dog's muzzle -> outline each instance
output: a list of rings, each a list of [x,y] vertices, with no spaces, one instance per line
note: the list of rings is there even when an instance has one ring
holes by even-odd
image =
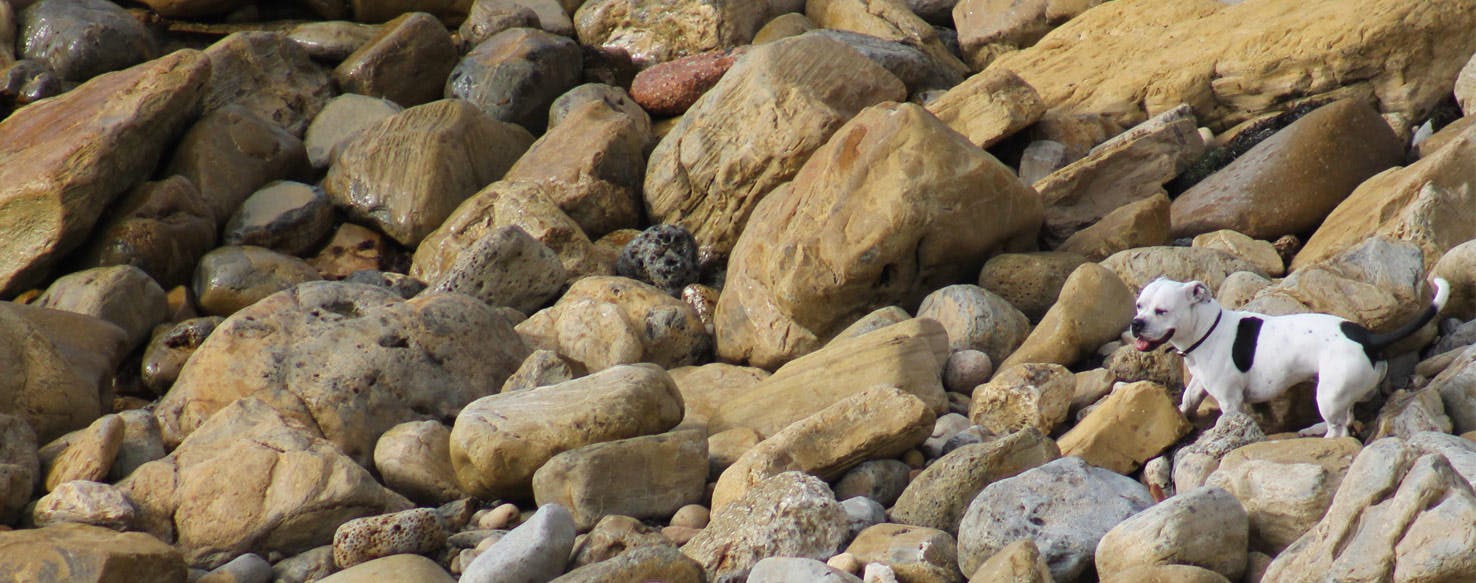
[[[1136,318],[1131,321],[1130,330],[1133,336],[1139,336],[1147,323],[1142,318]]]

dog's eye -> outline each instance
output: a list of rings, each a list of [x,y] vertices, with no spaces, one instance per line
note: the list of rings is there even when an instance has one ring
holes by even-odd
[[[1154,311],[1155,315],[1164,315],[1166,314],[1166,310],[1164,309],[1155,309]]]

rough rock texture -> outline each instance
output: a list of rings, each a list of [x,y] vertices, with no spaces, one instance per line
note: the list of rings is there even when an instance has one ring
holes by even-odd
[[[211,45],[205,52],[211,64],[210,77],[204,89],[203,107],[206,114],[231,104],[242,106],[262,119],[272,122],[297,137],[302,137],[309,124],[335,94],[328,74],[313,62],[302,47],[279,32],[246,31],[234,33]]]
[[[237,398],[284,389],[292,400],[300,401],[324,436],[354,458],[366,462],[379,435],[399,423],[429,416],[447,419],[476,398],[497,390],[528,353],[505,319],[481,302],[459,294],[433,294],[406,301],[389,290],[358,284],[315,281],[269,297],[223,322],[186,364],[176,384],[155,409],[167,444],[176,444],[218,410]]]
[[[943,42],[937,30],[910,10],[904,0],[813,0],[805,3],[804,10],[806,16],[820,28],[842,30],[865,34],[910,45],[919,49],[943,66],[962,76],[969,69]]]
[[[202,312],[217,316],[229,316],[250,306],[277,292],[291,288],[299,284],[320,279],[318,271],[301,259],[254,246],[227,246],[217,248],[203,256],[195,272],[191,289]]]
[[[413,553],[424,554],[436,552],[445,546],[447,534],[444,522],[434,508],[416,508],[395,513],[359,518],[345,522],[336,529],[333,539],[334,563],[342,569],[375,559],[396,554]]]
[[[580,48],[574,40],[535,29],[515,28],[500,33],[475,46],[450,73],[445,82],[445,97],[466,100],[494,119],[517,124],[540,134],[547,126],[549,107],[558,96],[579,83],[582,64]]]
[[[465,497],[456,481],[450,454],[450,428],[435,419],[402,423],[391,428],[381,435],[374,446],[373,457],[374,466],[386,486],[416,502],[438,504],[454,501]]]
[[[721,475],[713,489],[711,507],[718,511],[742,498],[744,494],[769,477],[788,471],[800,471],[828,480],[835,480],[854,465],[868,459],[882,459],[894,457],[921,444],[931,432],[935,417],[932,411],[918,398],[892,387],[875,387],[842,399],[812,415],[787,426],[749,450]]]
[[[950,351],[975,349],[988,355],[990,362],[1002,362],[1024,341],[1030,330],[1029,322],[1024,314],[1003,297],[981,287],[963,284],[941,288],[925,297],[917,311],[917,317],[934,319],[940,322],[948,332]],[[961,392],[969,393],[971,386]]]
[[[94,317],[0,301],[0,361],[9,373],[0,376],[0,413],[14,415],[23,419],[31,427],[36,443],[44,444],[72,430],[83,428],[99,417],[104,410],[100,395],[111,386],[113,374],[126,351],[125,333],[115,325]]]
[[[537,505],[558,504],[568,509],[580,531],[590,529],[604,516],[618,515],[644,519],[668,519],[681,507],[701,501],[705,492],[708,458],[706,436],[700,431],[677,431],[589,445],[554,455],[534,473],[531,484]]]
[[[1153,502],[1146,488],[1130,478],[1090,465],[1076,457],[1064,457],[1011,478],[990,484],[971,502],[959,528],[959,560],[962,571],[973,573],[988,557],[1019,539],[1034,539],[1056,580],[1072,581],[1091,564],[1098,541],[1112,528],[1125,519],[1149,507]]]
[[[1013,73],[1001,68],[972,76],[927,104],[927,109],[955,130],[964,135],[981,148],[988,148],[1039,120],[1046,110],[1034,89]]]
[[[1146,285],[1161,276],[1178,281],[1202,281],[1213,291],[1217,290],[1230,274],[1241,271],[1247,271],[1263,277],[1267,276],[1256,264],[1216,249],[1201,247],[1181,247],[1160,246],[1129,249],[1116,253],[1102,261],[1100,265],[1112,271],[1127,285],[1133,297]]]
[[[1204,146],[1194,114],[1188,106],[1182,106],[1163,113],[1095,147],[1083,158],[1033,184],[1045,204],[1043,236],[1047,242],[1057,244],[1101,219],[1119,207],[1151,197],[1163,191],[1162,186],[1189,167],[1203,152]]]
[[[34,486],[40,475],[40,470],[35,433],[25,419],[8,413],[0,413],[0,524],[12,524],[19,516],[21,509],[31,501]]]
[[[1061,454],[1055,443],[1035,429],[1026,429],[990,442],[966,445],[953,450],[923,470],[906,488],[891,509],[889,515],[893,521],[956,533],[969,503],[988,485],[1009,478],[1058,458]]]
[[[330,542],[338,525],[353,518],[408,509],[412,503],[379,485],[367,470],[342,453],[338,446],[318,436],[308,412],[285,391],[266,391],[260,395],[268,400],[248,398],[235,401],[205,423],[166,458],[142,465],[118,485],[138,509],[140,528],[164,541],[172,541],[192,566],[209,569],[220,565],[245,552],[295,554]]]
[[[1180,447],[1173,451],[1171,477],[1174,490],[1184,492],[1205,485],[1212,473],[1220,467],[1223,458],[1236,449],[1265,440],[1266,436],[1250,414],[1221,414],[1217,419],[1214,426],[1205,430],[1191,443]]]
[[[948,401],[940,382],[941,368],[947,353],[945,332],[937,322],[929,319],[910,319],[852,338],[838,339],[820,350],[790,362],[747,392],[721,405],[709,421],[710,434],[738,427],[752,428],[763,436],[771,436],[790,424],[813,414],[841,399],[876,385],[892,386],[918,397],[936,414],[946,413]]]
[[[67,446],[53,459],[43,461],[43,486],[46,491],[54,490],[63,483],[78,480],[98,482],[106,478],[123,440],[125,428],[122,419],[114,413],[99,418],[86,428],[67,436]]]
[[[164,291],[149,275],[135,267],[123,265],[77,271],[57,279],[34,303],[39,307],[60,310],[97,317],[117,325],[126,332],[128,350],[135,348],[147,339],[153,327],[166,319],[168,307]]]
[[[1180,195],[1172,205],[1173,236],[1194,236],[1219,229],[1232,229],[1254,238],[1274,239],[1279,236],[1307,232],[1319,225],[1325,216],[1366,179],[1403,161],[1403,145],[1375,109],[1357,98],[1336,101],[1307,114],[1254,147],[1222,169]]]
[[[1433,154],[1403,168],[1378,175],[1364,182],[1332,211],[1291,263],[1293,271],[1322,261],[1357,246],[1370,237],[1383,236],[1411,242],[1419,246],[1424,255],[1424,265],[1429,268],[1449,249],[1476,237],[1476,129],[1470,129]]]
[[[661,581],[665,583],[701,583],[706,580],[702,566],[672,546],[657,545],[634,548],[621,553],[614,558],[583,566],[554,579],[549,583],[603,583],[613,581]]]
[[[644,183],[645,208],[654,222],[679,223],[690,230],[701,245],[724,255],[731,251],[759,201],[778,185],[793,178],[811,154],[821,147],[843,123],[871,104],[905,99],[905,88],[897,78],[836,40],[806,36],[757,46],[741,59],[706,96],[690,109],[652,151]],[[580,13],[600,3],[590,2]]]
[[[630,94],[633,100],[651,113],[662,116],[676,116],[684,113],[703,95],[714,86],[733,65],[741,53],[725,50],[696,54],[653,66],[637,73],[631,83]]]
[[[1323,262],[1295,269],[1290,276],[1259,292],[1243,309],[1271,314],[1311,312],[1329,313],[1361,324],[1375,331],[1388,331],[1411,320],[1429,305],[1430,292],[1425,282],[1421,249],[1412,243],[1375,236]]]
[[[507,306],[526,314],[536,312],[558,296],[567,278],[567,273],[555,252],[533,238],[517,225],[497,228],[476,241],[458,255],[456,261],[436,281],[428,282],[428,290],[432,293],[442,292],[467,294],[493,306]]]
[[[459,414],[451,433],[451,456],[458,480],[467,493],[479,497],[527,497],[532,494],[531,484],[535,471],[556,454],[595,443],[664,432],[678,424],[682,413],[681,396],[667,373],[652,365],[619,366],[567,382],[530,391],[517,391],[484,397],[466,406]]]
[[[1323,0],[1288,5],[1277,2],[1249,2],[1232,5],[1202,0],[1176,0],[1166,3],[1148,2],[1108,3],[1064,24],[1031,48],[1003,56],[991,66],[1012,70],[1037,89],[1048,108],[1065,112],[1106,114],[1126,126],[1185,102],[1194,106],[1202,124],[1221,129],[1292,100],[1345,87],[1374,94],[1382,112],[1396,112],[1412,120],[1424,119],[1432,107],[1450,94],[1459,70],[1476,47],[1476,39],[1458,33],[1476,24],[1476,7],[1456,4],[1428,5],[1386,0],[1351,3]]]
[[[1430,380],[1429,388],[1440,395],[1446,414],[1451,418],[1454,434],[1464,434],[1476,430],[1476,348],[1467,347],[1455,357],[1443,371]]]
[[[845,325],[879,307],[896,304],[914,306],[932,289],[969,278],[978,270],[985,255],[1012,240],[1032,237],[1039,223],[1040,199],[1002,164],[963,139],[919,106],[909,104],[888,104],[868,108],[837,131],[833,139],[814,153],[792,182],[769,194],[754,210],[752,226],[739,240],[729,265],[730,278],[715,315],[718,353],[722,358],[769,368],[814,350]]]
[[[959,0],[952,8],[950,16],[957,27],[961,51],[976,68],[986,65],[996,55],[1033,45],[1049,32],[1068,20],[1099,4],[1103,0],[1038,0],[1026,2],[1007,0]]]
[[[1051,363],[1071,365],[1084,356],[1094,353],[1102,344],[1118,338],[1133,317],[1134,291],[1108,269],[1098,264],[1086,263],[1076,268],[1064,283],[1058,300],[1045,315],[1018,350],[995,368],[1000,372],[1020,363]]]
[[[690,233],[678,225],[661,224],[649,227],[633,238],[622,248],[616,267],[618,275],[650,283],[674,296],[678,295],[685,287],[698,281],[701,273],[697,243]]]
[[[310,164],[315,168],[327,168],[332,162],[339,148],[350,141],[358,132],[400,112],[404,109],[390,100],[349,93],[334,98],[326,103],[322,110],[307,127],[303,140]]]
[[[1323,578],[1372,580],[1451,581],[1476,577],[1476,536],[1466,526],[1476,519],[1476,496],[1472,493],[1470,468],[1476,460],[1476,451],[1470,443],[1448,435],[1422,433],[1411,439],[1385,439],[1372,443],[1361,452],[1350,467],[1325,516],[1311,530],[1274,559],[1266,574],[1267,580],[1286,581],[1319,580]]]
[[[1047,251],[1024,253],[1003,253],[990,258],[981,269],[978,280],[979,286],[1005,299],[1027,316],[1032,321],[1039,321],[1057,301],[1068,277],[1082,264],[1088,262],[1087,257],[1076,253]],[[1002,362],[1002,357],[994,362]]]
[[[904,83],[910,95],[932,94],[957,86],[963,79],[963,74],[922,50],[899,41],[883,39],[873,35],[834,29],[824,29],[807,33],[826,37],[843,42],[877,64],[886,69]],[[994,112],[995,123],[1000,123],[999,114]]]
[[[577,37],[581,44],[611,53],[623,54],[633,63],[642,68],[681,57],[717,50],[729,49],[749,43],[767,15],[765,10],[741,0],[707,0],[699,2],[676,2],[669,0],[590,0],[579,5],[573,16]]]
[[[575,540],[575,525],[567,509],[556,504],[550,504],[542,507],[526,522],[514,529],[480,554],[465,569],[459,581],[463,583],[530,583],[550,580],[563,573]]]
[[[978,386],[972,392],[969,415],[971,421],[998,435],[1009,434],[1027,428],[1034,428],[1044,434],[1050,435],[1057,425],[1066,420],[1071,401],[1075,394],[1075,377],[1065,366],[1048,363],[1024,363],[999,372],[990,382]]]
[[[532,348],[552,350],[592,372],[618,365],[648,362],[671,368],[698,363],[710,352],[711,338],[690,306],[652,286],[628,278],[599,276],[580,279],[551,307],[535,314],[517,326],[517,330]]]
[[[1125,520],[1103,536],[1095,551],[1097,572],[1103,581],[1137,566],[1172,564],[1200,566],[1221,574],[1231,581],[1239,581],[1246,567],[1249,523],[1246,512],[1236,498],[1222,488],[1206,487],[1183,492]]]
[[[526,129],[490,118],[468,103],[457,100],[444,100],[405,110],[361,131],[348,143],[342,146],[322,186],[332,200],[352,216],[367,221],[405,245],[415,246],[439,227],[463,202],[485,186],[500,178],[533,141]]]
[[[1239,448],[1224,456],[1215,472],[1206,480],[1206,484],[1226,489],[1237,497],[1250,517],[1251,548],[1270,554],[1279,554],[1313,527],[1325,515],[1352,462],[1362,448],[1355,439],[1304,438],[1256,443]]]
[[[42,528],[0,532],[0,555],[7,558],[0,562],[0,577],[15,581],[156,581],[160,583],[186,583],[188,571],[179,551],[145,533],[121,533],[102,527],[77,524],[61,524]]]
[[[441,86],[455,65],[456,50],[449,32],[435,17],[423,12],[411,12],[399,16],[381,26],[380,32],[342,62],[333,72],[332,78],[344,92],[386,98],[406,108],[436,100],[442,96]]]
[[[1255,239],[1237,231],[1224,229],[1195,236],[1191,246],[1219,250],[1252,263],[1269,277],[1280,277],[1285,275],[1285,264],[1273,243],[1265,240]]]
[[[1138,382],[1119,386],[1078,424],[1060,438],[1059,444],[1063,455],[1078,456],[1093,464],[1129,475],[1144,463],[1175,443],[1193,428],[1179,410],[1164,386],[1151,382]]]
[[[81,266],[132,265],[144,271],[163,287],[171,287],[189,282],[198,259],[216,243],[216,225],[213,213],[200,197],[198,190],[187,178],[176,175],[160,181],[142,183],[121,197],[98,225],[86,246],[79,250]]]
[[[304,146],[299,138],[241,104],[227,104],[209,112],[193,125],[181,139],[165,172],[184,176],[198,189],[200,197],[210,209],[217,227],[223,226],[253,192],[274,180],[302,177],[308,165]]]
[[[845,514],[823,481],[799,472],[786,472],[766,479],[740,499],[715,513],[710,524],[682,548],[682,552],[702,565],[711,583],[734,583],[745,580],[749,570],[762,558],[774,556],[802,557],[819,560],[830,557],[838,550],[846,535]]]
[[[36,501],[32,515],[32,519],[37,527],[44,527],[55,524],[68,523],[78,523],[104,527],[121,532],[129,529],[136,517],[136,510],[121,492],[112,485],[95,481],[75,480],[59,484],[50,493]]]
[[[863,530],[849,545],[845,550],[863,564],[878,563],[887,564],[901,581],[929,581],[943,583],[960,583],[964,580],[958,569],[956,542],[951,534],[937,529],[886,523],[876,525]]]
[[[1138,201],[1120,206],[1108,213],[1095,223],[1077,231],[1060,243],[1056,251],[1081,254],[1091,260],[1100,261],[1118,252],[1138,247],[1165,245],[1170,241],[1171,227],[1171,204],[1165,193],[1158,193]]]
[[[1049,583],[1053,581],[1049,567],[1034,540],[1026,538],[1009,544],[991,556],[973,572],[969,579],[969,583]]]
[[[212,66],[200,51],[182,50],[126,70],[99,76],[55,99],[46,100],[0,121],[0,214],[11,224],[31,225],[0,240],[0,297],[10,297],[24,288],[39,283],[57,259],[81,245],[109,203],[147,176],[171,141],[198,112],[203,86]]]

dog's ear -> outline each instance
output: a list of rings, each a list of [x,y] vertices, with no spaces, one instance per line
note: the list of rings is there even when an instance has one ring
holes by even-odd
[[[1201,303],[1209,301],[1213,298],[1205,283],[1198,281],[1193,281],[1188,284],[1189,290],[1189,296],[1193,303]]]

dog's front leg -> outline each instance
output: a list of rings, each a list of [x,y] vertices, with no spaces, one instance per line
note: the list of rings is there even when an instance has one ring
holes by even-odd
[[[1191,379],[1183,394],[1180,410],[1185,417],[1190,417],[1199,407],[1206,395],[1206,389],[1197,377]]]

